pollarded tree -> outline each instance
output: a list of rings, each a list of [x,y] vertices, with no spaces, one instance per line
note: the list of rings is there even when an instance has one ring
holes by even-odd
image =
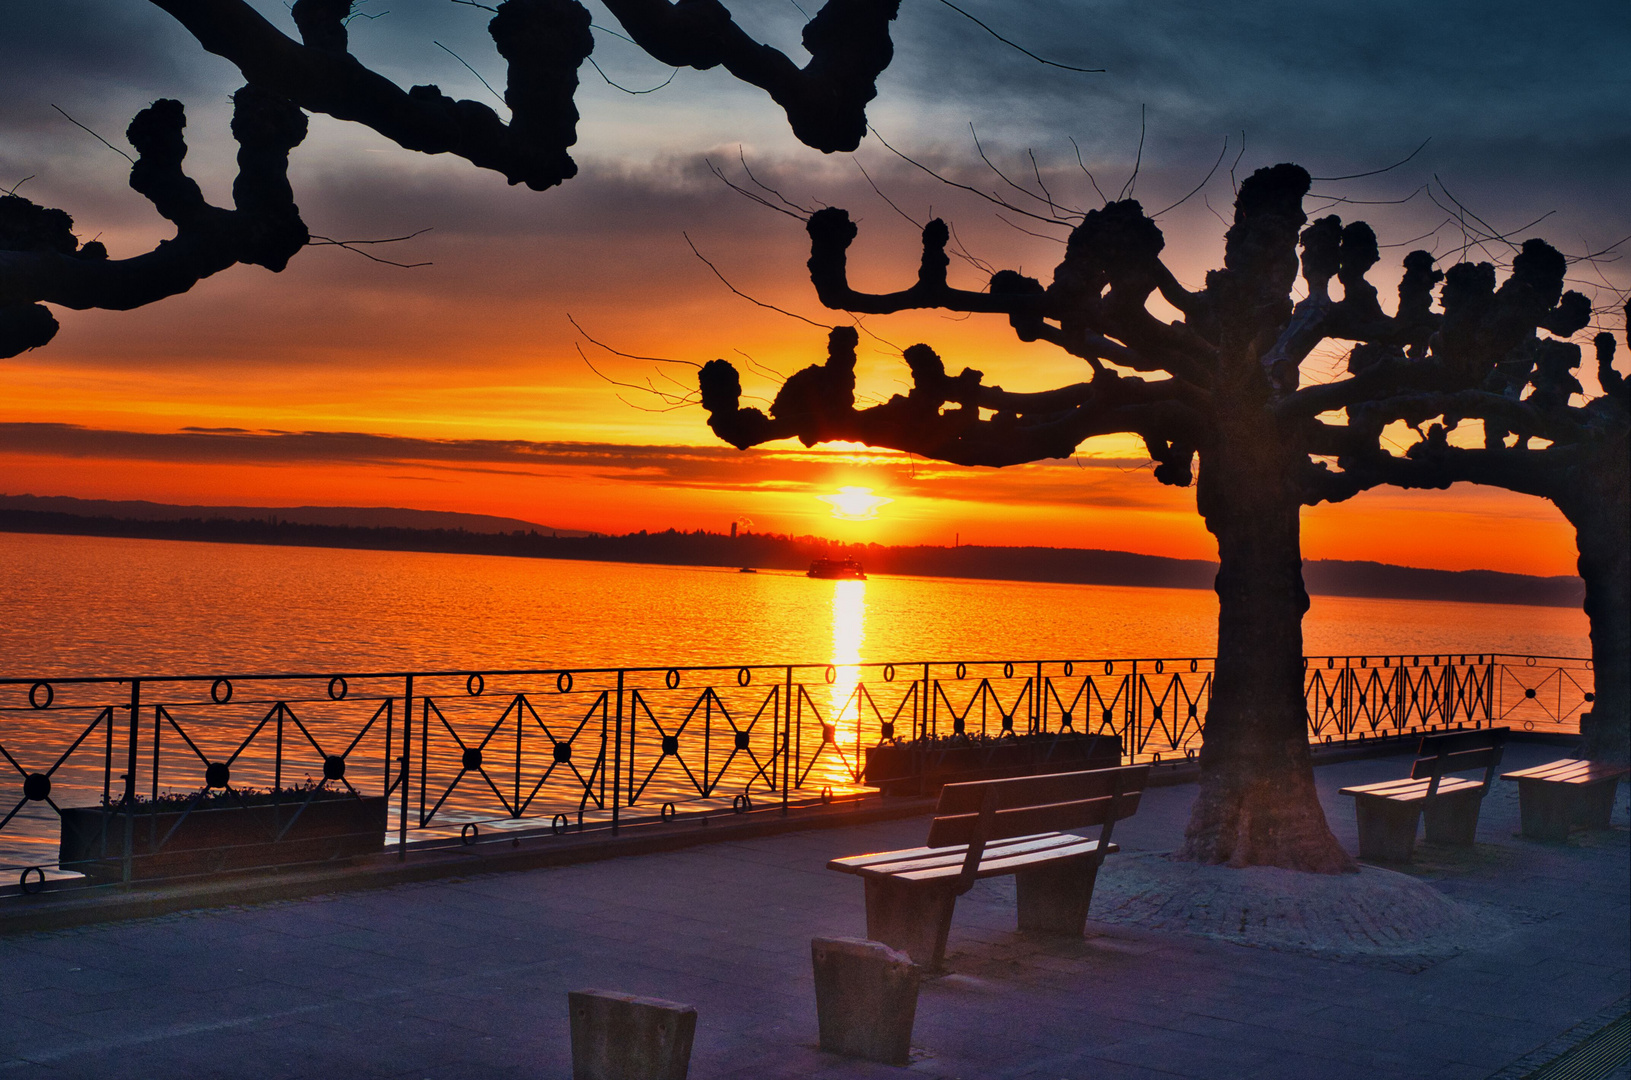
[[[1186,290],[1162,262],[1163,234],[1134,199],[1118,200],[1082,217],[1049,286],[1011,271],[996,272],[986,293],[955,289],[946,282],[948,229],[938,219],[925,228],[918,280],[897,293],[867,295],[848,286],[845,259],[858,232],[843,209],[821,209],[808,219],[812,284],[828,308],[872,315],[921,308],[1004,315],[1023,341],[1045,341],[1087,361],[1093,373],[1084,383],[1034,394],[1007,393],[973,369],[949,377],[939,357],[924,344],[907,350],[912,392],[867,409],[854,407],[854,331],[833,330],[827,361],[789,377],[766,413],[740,407],[740,380],[727,361],[711,361],[701,372],[701,396],[715,434],[739,448],[790,436],[805,442],[852,440],[958,464],[996,467],[1070,455],[1086,437],[1117,432],[1141,435],[1163,484],[1196,485],[1198,510],[1218,543],[1218,654],[1201,758],[1201,783],[1186,832],[1185,855],[1197,861],[1339,872],[1355,866],[1329,830],[1314,789],[1303,695],[1301,619],[1309,604],[1301,573],[1300,508],[1351,494],[1353,481],[1320,460],[1338,455],[1348,431],[1323,413],[1416,388],[1448,392],[1475,388],[1539,327],[1567,336],[1586,324],[1590,304],[1563,289],[1564,260],[1543,243],[1526,247],[1499,289],[1492,270],[1463,263],[1441,275],[1426,251],[1408,255],[1395,313],[1386,314],[1365,275],[1380,259],[1371,228],[1326,217],[1308,227],[1302,204],[1311,180],[1300,166],[1280,165],[1255,172],[1239,189],[1222,268],[1208,273],[1202,290]],[[1346,376],[1329,385],[1300,387],[1300,364],[1327,338],[1355,342]],[[1157,293],[1182,316],[1169,324],[1148,310]],[[1300,245],[1307,298],[1293,303]]]
[[[79,244],[69,215],[12,194],[0,197],[0,359],[49,343],[59,327],[46,303],[74,309],[127,310],[187,291],[201,279],[241,262],[280,271],[310,239],[287,179],[288,156],[306,135],[306,110],[365,125],[405,148],[430,154],[450,153],[539,191],[555,186],[577,173],[567,149],[576,142],[578,69],[594,48],[589,12],[576,0],[502,0],[487,28],[508,68],[504,99],[512,115],[507,124],[486,104],[449,98],[432,84],[402,89],[350,54],[347,28],[356,0],[296,0],[291,9],[301,40],[287,36],[243,0],[151,0],[179,21],[205,49],[234,63],[248,83],[234,97],[233,135],[239,146],[234,210],[211,206],[183,170],[185,114],[179,101],[160,100],[133,119],[126,135],[137,151],[129,182],[177,229],[176,237],[135,258],[112,260],[101,243]],[[899,0],[829,0],[802,31],[811,59],[804,67],[747,35],[715,0],[607,0],[607,5],[636,45],[665,64],[703,69],[718,67],[770,94],[801,141],[824,152],[854,149],[866,133],[865,107],[876,94],[876,79],[893,58],[889,31]]]
[[[1585,583],[1595,685],[1590,723],[1583,725],[1587,758],[1627,762],[1631,711],[1631,385],[1614,367],[1615,339],[1605,331],[1593,340],[1601,396],[1570,405],[1583,389],[1575,373],[1582,361],[1582,349],[1570,342],[1533,337],[1509,353],[1478,388],[1448,391],[1423,388],[1349,407],[1348,443],[1338,460],[1356,491],[1379,483],[1416,488],[1443,488],[1457,482],[1477,483],[1537,496],[1553,502],[1576,530],[1579,572]],[[1384,427],[1401,420],[1423,434],[1402,456],[1388,453],[1381,438]],[[1482,421],[1484,446],[1453,446],[1448,434],[1466,419]],[[1623,310],[1631,336],[1631,304]]]

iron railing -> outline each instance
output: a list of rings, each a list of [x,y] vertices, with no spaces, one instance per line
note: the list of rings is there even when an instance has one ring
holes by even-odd
[[[278,842],[315,798],[389,799],[389,840],[405,859],[417,841],[471,840],[480,831],[609,829],[686,814],[791,806],[859,791],[867,748],[894,739],[1071,732],[1116,735],[1129,759],[1161,762],[1193,756],[1202,740],[1214,673],[1210,657],[640,668],[149,676],[130,678],[0,679],[0,867],[37,884],[61,873],[56,843],[65,807],[93,807],[101,813],[100,855],[122,862],[124,880],[160,853],[186,817],[204,805],[246,801],[257,789],[274,804],[270,841]],[[1464,726],[1503,724],[1522,729],[1575,732],[1594,695],[1590,662],[1576,658],[1457,655],[1307,657],[1305,685],[1309,738],[1324,744]]]

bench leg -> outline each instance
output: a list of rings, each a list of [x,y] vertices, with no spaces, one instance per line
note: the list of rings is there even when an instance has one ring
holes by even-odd
[[[1355,801],[1361,858],[1368,861],[1409,862],[1412,857],[1421,807],[1419,802],[1406,803],[1382,797],[1357,795]]]
[[[1480,789],[1435,796],[1424,812],[1425,837],[1429,843],[1470,846],[1474,843],[1478,819],[1484,792]]]
[[[1571,824],[1597,830],[1609,829],[1619,778],[1615,778],[1582,786],[1575,796]]]
[[[1566,841],[1569,831],[1573,799],[1567,785],[1523,778],[1519,778],[1521,835],[1528,839],[1556,842]]]
[[[1083,935],[1099,862],[1094,856],[1051,866],[1016,872],[1018,902],[1018,927],[1021,931],[1059,934],[1079,937]]]
[[[913,885],[886,878],[867,878],[865,882],[867,937],[909,955],[918,966],[929,971],[939,971],[942,966],[957,893],[949,886],[931,886]]]

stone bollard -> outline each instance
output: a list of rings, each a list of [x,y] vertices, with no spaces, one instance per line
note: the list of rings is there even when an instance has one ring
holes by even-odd
[[[686,1080],[696,1027],[696,1008],[676,1002],[592,989],[568,993],[574,1080]]]
[[[908,955],[875,941],[855,938],[815,938],[811,942],[821,1050],[899,1066],[907,1065],[918,994],[918,971]]]

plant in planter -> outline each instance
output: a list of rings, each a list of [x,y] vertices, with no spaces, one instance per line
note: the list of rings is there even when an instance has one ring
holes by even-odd
[[[933,793],[946,783],[1113,767],[1121,763],[1120,737],[1063,731],[1054,733],[1006,734],[996,737],[969,734],[886,741],[866,750],[863,782],[886,795],[919,795]]]
[[[214,873],[351,858],[384,850],[387,796],[363,796],[344,780],[344,759],[332,756],[324,764],[324,780],[278,789],[232,788],[226,765],[212,762],[207,771],[205,787],[195,792],[162,794],[153,799],[134,796],[92,807],[62,808],[59,865],[101,882],[125,879],[127,863],[131,880]]]

